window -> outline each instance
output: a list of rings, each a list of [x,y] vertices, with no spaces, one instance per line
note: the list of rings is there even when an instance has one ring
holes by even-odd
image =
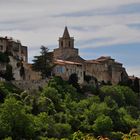
[[[70,40],[69,42],[69,48],[71,45]]]
[[[63,47],[63,41],[61,41],[61,47]]]
[[[64,67],[58,66],[60,67],[57,67],[56,71],[58,72],[56,73],[64,73]]]
[[[65,71],[65,68],[63,66],[62,68],[62,73],[66,72]]]

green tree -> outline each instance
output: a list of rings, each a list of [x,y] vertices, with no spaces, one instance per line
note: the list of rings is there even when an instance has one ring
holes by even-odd
[[[50,53],[48,48],[44,46],[41,46],[41,53],[40,51],[41,55],[39,56],[34,56],[33,65],[33,70],[41,72],[42,78],[45,78],[51,75],[52,68],[54,67],[53,62],[53,57],[51,53]]]
[[[94,131],[96,135],[106,135],[110,132],[111,132],[113,127],[113,123],[110,117],[108,116],[102,115],[98,117],[95,121],[95,122],[93,126],[93,131]]]
[[[138,102],[136,94],[128,87],[124,86],[122,86],[114,85],[116,86],[112,85],[114,86],[105,86],[101,87],[100,92],[100,96],[102,100],[107,96],[109,96],[114,100],[115,100],[118,105],[118,106],[133,105],[137,105]]]
[[[55,106],[52,100],[51,99],[44,96],[40,96],[37,102],[37,105],[38,113],[43,112],[45,112],[49,114],[53,114],[56,113]]]
[[[13,76],[12,70],[12,66],[9,64],[7,64],[6,67],[6,71],[3,78],[4,78],[8,81],[10,81],[14,79]]]
[[[20,92],[20,90],[12,84],[9,82],[0,82],[0,102],[4,102],[5,97],[6,97],[13,94],[14,93],[15,93],[19,94]]]
[[[4,103],[1,105],[0,110],[0,137],[1,139],[7,137],[7,136],[11,136],[13,140],[24,139],[28,139],[33,138],[34,134],[34,126],[32,121],[32,117],[26,113],[25,109],[23,105],[20,101],[18,101],[14,98],[8,98],[10,99],[6,99]]]
[[[40,136],[46,137],[47,136],[51,135],[53,132],[54,127],[54,123],[55,123],[52,117],[49,117],[47,113],[43,112],[41,113],[36,116],[35,117],[34,122],[35,120],[35,126],[37,135]]]
[[[55,131],[54,136],[58,138],[68,138],[70,136],[71,132],[71,128],[70,124],[66,123],[57,123],[53,126],[55,127]]]
[[[74,132],[72,136],[72,140],[82,140],[84,138],[84,134],[80,131],[76,131],[78,132]]]
[[[80,86],[78,82],[78,77],[76,73],[74,73],[70,75],[69,80],[68,79],[69,84],[73,84],[71,85],[77,89],[77,92],[81,92]]]
[[[130,131],[132,128],[136,128],[139,124],[139,121],[134,119],[133,117],[132,119],[132,116],[128,114],[127,110],[123,107],[122,106],[119,110],[118,108],[119,118],[119,123],[118,121],[119,126],[119,130],[126,133]]]

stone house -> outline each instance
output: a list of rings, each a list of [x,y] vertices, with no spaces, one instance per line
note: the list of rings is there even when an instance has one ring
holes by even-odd
[[[72,37],[70,37],[67,27],[65,27],[64,31],[63,36],[59,38],[59,48],[54,49],[53,53],[54,55],[54,60],[60,59],[59,60],[59,62],[56,61],[55,63],[57,63],[56,69],[61,66],[61,69],[63,66],[64,70],[64,73],[59,73],[59,77],[60,76],[62,76],[65,80],[65,76],[66,77],[70,76],[66,70],[65,72],[66,68],[64,68],[69,66],[68,71],[71,69],[71,70],[75,70],[69,73],[71,74],[75,72],[75,71],[79,70],[79,66],[78,68],[74,63],[79,63],[82,67],[80,71],[82,73],[81,75],[83,80],[86,75],[93,77],[98,81],[100,82],[104,81],[105,83],[109,82],[113,84],[117,84],[122,81],[128,79],[128,76],[125,70],[125,69],[121,63],[117,62],[113,59],[112,58],[107,56],[103,56],[97,59],[93,60],[85,60],[79,56],[77,48],[74,48],[74,38]],[[58,74],[58,72],[55,70],[55,73]],[[85,82],[81,80],[80,83]],[[65,63],[67,62],[71,62],[71,64],[69,63]],[[73,65],[71,65],[72,63],[73,62]]]
[[[140,78],[136,77],[133,75],[134,76],[129,76],[129,81],[132,87],[133,86],[137,86],[134,84],[138,84],[139,89],[136,90],[139,90],[140,93]],[[134,83],[137,81],[139,83]]]
[[[78,77],[78,83],[82,84],[84,81],[84,72],[83,74],[84,68],[82,63],[74,62],[70,61],[60,60],[56,59],[58,60],[55,60],[54,64],[56,65],[53,71],[53,74],[56,76],[61,76],[64,80],[68,80],[71,75],[72,74],[76,73]]]
[[[13,56],[14,58],[18,60],[22,60],[26,62],[28,61],[28,51],[26,46],[22,46],[21,42],[19,40],[15,40],[12,38],[4,37],[0,37],[0,52],[6,52]]]
[[[85,71],[86,75],[89,75],[97,78],[99,82],[100,81],[104,81],[105,83],[112,82],[110,83],[114,84],[118,83],[123,80],[127,80],[127,74],[125,70],[125,68],[123,68],[121,63],[116,62],[115,60],[110,57],[106,56],[107,57],[103,56],[95,60],[89,60],[85,61]]]
[[[13,76],[16,81],[26,80],[30,80],[28,81],[33,80],[39,80],[41,79],[41,75],[40,72],[33,71],[32,68],[32,64],[27,63],[23,61],[21,62],[21,61],[17,61],[16,59],[11,56],[10,55],[10,60],[9,64],[12,66]],[[21,70],[21,68],[25,69],[24,70],[24,72],[22,75]],[[21,63],[22,63],[22,68],[20,65],[19,67],[18,64],[19,62],[21,66]]]
[[[0,37],[0,52],[5,53],[5,52],[9,54],[10,63],[9,61],[9,63],[12,67],[12,71],[14,79],[18,81],[21,80],[37,80],[41,79],[41,76],[39,72],[37,72],[33,71],[31,67],[32,65],[28,63],[28,50],[26,46],[23,46],[19,40],[15,40],[12,38],[4,37]],[[3,73],[6,71],[6,65],[8,64],[4,63],[0,63],[0,72]],[[22,68],[24,72],[25,74],[22,75],[21,72],[21,68]],[[22,67],[21,66],[22,63]]]
[[[128,79],[128,76],[125,70],[125,69],[121,63],[117,62],[112,58],[107,56],[103,56],[97,59],[91,60],[85,60],[81,57],[79,55],[79,51],[78,49],[74,47],[74,38],[70,36],[67,26],[64,30],[63,36],[59,38],[59,47],[55,49],[52,53],[54,58],[54,62],[55,66],[53,70],[52,74],[57,76],[61,76],[63,79],[68,80],[70,75],[76,73],[78,77],[78,82],[83,85],[85,76],[90,76],[95,78],[98,82],[102,82],[103,81],[107,83],[107,82],[111,82],[113,84],[117,84]],[[11,38],[5,37],[0,37],[0,52],[7,52],[11,54],[10,61],[11,66],[12,64],[13,72],[15,80],[40,80],[41,78],[40,73],[36,72],[32,70],[32,65],[28,63],[28,51],[26,46],[22,46],[20,42],[21,41],[16,40],[16,41]],[[21,75],[21,67],[25,74]],[[22,63],[22,65],[18,66],[17,63]],[[4,71],[5,67],[6,66],[2,66]],[[1,66],[0,69],[1,71]]]

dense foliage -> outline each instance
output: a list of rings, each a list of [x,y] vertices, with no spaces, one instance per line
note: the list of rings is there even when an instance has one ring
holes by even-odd
[[[0,98],[1,96],[0,105],[0,139],[9,139],[17,140],[22,139],[45,140],[55,140],[59,139],[66,140],[96,140],[95,138],[102,140],[109,138],[109,139],[116,140],[127,139],[125,140],[132,139],[138,137],[140,128],[140,117],[139,94],[134,93],[130,88],[123,86],[104,86],[99,89],[99,91],[94,93],[94,89],[89,96],[82,92],[78,92],[72,85],[58,77],[54,77],[47,84],[43,89],[38,92],[34,92],[28,93],[25,91],[21,92],[12,85],[4,83],[0,83]]]
[[[52,62],[53,60],[52,54],[50,53],[48,48],[44,46],[41,46],[41,52],[39,53],[42,53],[38,56],[34,56],[33,65],[33,70],[41,72],[42,78],[45,78],[51,75],[51,73],[53,66]]]

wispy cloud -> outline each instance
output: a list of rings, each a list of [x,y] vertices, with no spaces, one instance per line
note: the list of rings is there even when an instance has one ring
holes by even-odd
[[[88,0],[84,1],[78,0],[74,1],[68,0],[34,0],[0,0],[0,36],[11,36],[17,39],[20,39],[23,44],[29,46],[29,55],[31,60],[34,54],[38,54],[41,45],[46,45],[52,50],[58,43],[57,41],[59,36],[61,36],[65,25],[67,24],[70,30],[70,34],[75,37],[76,47],[83,49],[102,48],[112,46],[130,44],[129,48],[133,48],[133,43],[140,43],[140,0]]]
[[[140,77],[140,66],[137,66],[133,67],[127,67],[127,72],[130,73],[128,74],[132,76],[133,75],[137,77]]]

